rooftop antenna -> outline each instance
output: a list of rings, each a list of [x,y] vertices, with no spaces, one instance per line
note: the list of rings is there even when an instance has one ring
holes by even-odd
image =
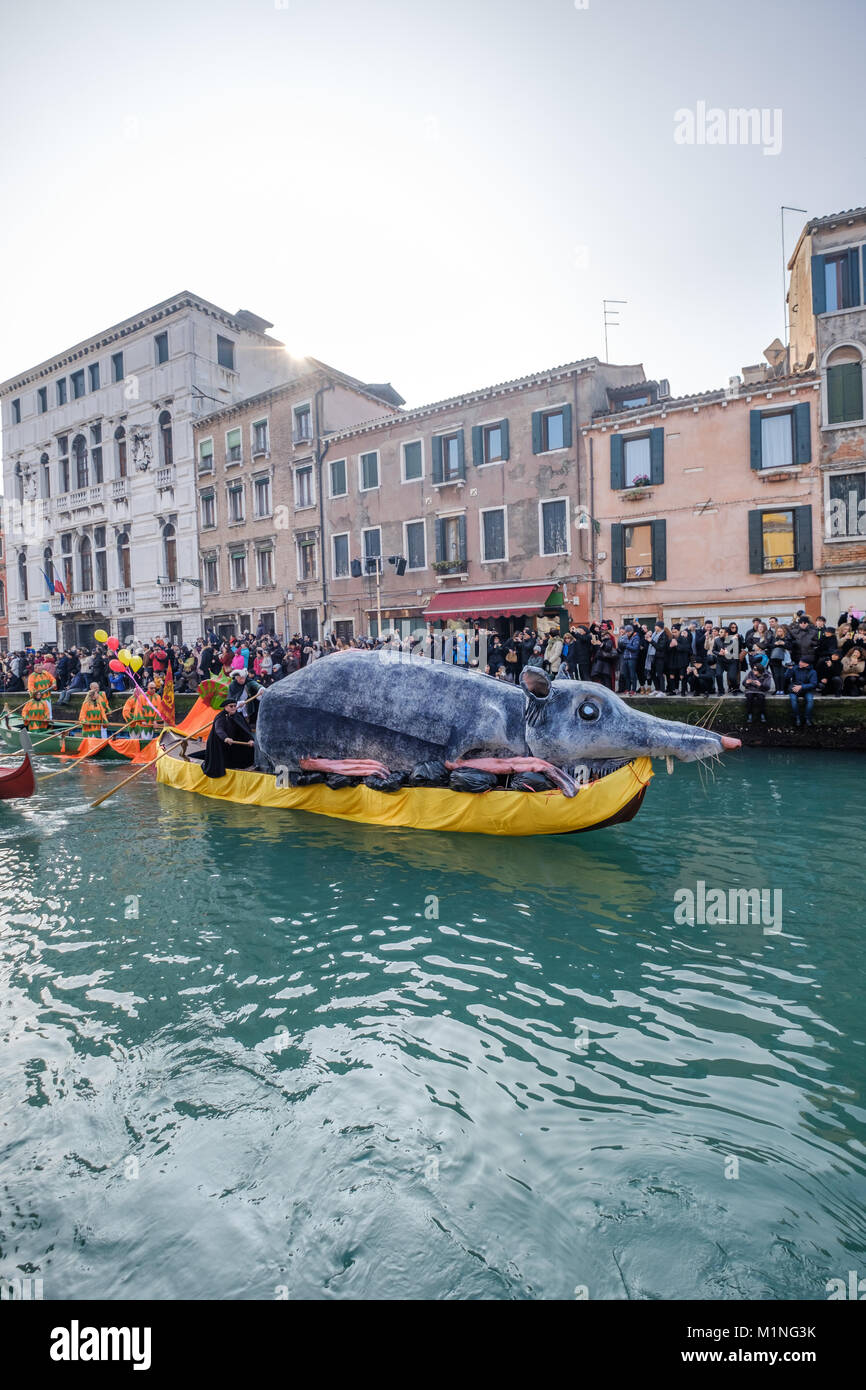
[[[808,210],[781,205],[780,210],[781,236],[783,291],[783,342],[786,348],[789,349],[789,332],[790,326],[788,313],[787,294],[787,282],[786,278],[787,266],[785,251],[785,229],[784,216],[786,212],[795,212],[806,214]]]
[[[625,304],[629,301],[612,299],[603,299],[604,321],[604,359],[606,363],[609,360],[608,355],[608,330],[609,326],[621,326],[618,321],[619,309],[611,308],[609,306]]]

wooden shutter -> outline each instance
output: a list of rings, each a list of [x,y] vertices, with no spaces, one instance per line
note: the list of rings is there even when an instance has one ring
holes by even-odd
[[[443,461],[442,436],[433,436],[431,441],[432,447],[432,484],[443,483]]]
[[[505,419],[500,422],[502,455],[503,461],[510,459],[510,446],[509,421]]]
[[[762,414],[760,410],[750,410],[750,465],[752,470],[760,470],[762,465]]]
[[[458,558],[465,563],[467,559],[466,530],[466,516],[461,514],[458,518]]]
[[[811,439],[810,406],[808,402],[795,404],[793,413],[794,453],[794,462],[798,464],[809,463],[811,459]]]
[[[472,426],[472,457],[474,465],[478,466],[484,463],[483,442],[483,431],[481,426]]]
[[[611,524],[611,579],[613,583],[623,583],[625,578],[624,549],[624,528],[622,524]]]
[[[446,559],[445,528],[445,521],[441,518],[437,518],[435,523],[436,539],[436,561],[442,561]]]
[[[860,269],[859,265],[860,255],[859,248],[853,248],[848,251],[849,284],[850,300],[851,306],[859,306],[861,301],[860,286]]]
[[[540,454],[543,450],[543,442],[542,411],[537,411],[532,414],[531,430],[532,428],[532,450],[533,454]]]
[[[664,427],[659,427],[651,430],[650,437],[651,471],[651,484],[662,484],[664,480]]]
[[[464,440],[464,431],[460,430],[457,435],[458,443],[458,478],[465,478],[465,463]]]
[[[624,441],[621,435],[613,434],[610,438],[610,485],[612,490],[620,490],[625,488],[625,482]]]
[[[567,404],[562,407],[563,421],[563,447],[570,447],[572,443],[572,406]]]
[[[825,260],[824,256],[813,255],[811,259],[812,301],[813,313],[817,315],[826,312],[826,290],[824,264]]]
[[[757,510],[748,512],[749,572],[755,574],[763,574],[763,536],[762,511]]]
[[[812,523],[812,509],[810,505],[794,507],[794,532],[795,566],[798,571],[812,570],[813,566]]]
[[[666,580],[666,522],[663,518],[652,522],[651,529],[652,578],[654,582]]]

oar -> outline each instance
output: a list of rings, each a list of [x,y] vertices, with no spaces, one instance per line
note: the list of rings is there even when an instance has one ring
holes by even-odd
[[[43,743],[58,738],[64,738],[71,733],[73,729],[80,727],[80,723],[56,728],[44,738],[38,740],[31,745],[34,749],[38,747]]]
[[[158,761],[163,756],[184,742],[185,738],[179,738],[173,743],[163,748],[154,759],[148,762],[117,784],[107,792],[103,794],[90,804],[90,808],[94,809],[112,796],[123,787],[146,771]]]
[[[68,764],[57,771],[37,779],[40,784],[45,782],[67,771],[71,768],[92,757],[100,750],[95,749],[88,753],[81,755],[75,756]],[[121,730],[129,728],[129,724],[121,726]],[[103,741],[99,740],[100,744]]]

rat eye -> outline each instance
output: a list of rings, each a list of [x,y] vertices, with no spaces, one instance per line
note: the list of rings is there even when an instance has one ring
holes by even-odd
[[[601,712],[599,706],[590,701],[584,701],[578,708],[578,713],[581,719],[588,721],[593,721],[599,718]]]

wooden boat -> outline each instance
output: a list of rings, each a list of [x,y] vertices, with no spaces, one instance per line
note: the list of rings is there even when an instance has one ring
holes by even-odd
[[[55,724],[54,728],[38,735],[39,741],[39,756],[77,756],[85,741],[78,726],[71,724]],[[21,733],[27,730],[19,715],[6,715],[0,722],[0,746],[9,751],[17,747]],[[89,755],[89,760],[123,762],[129,759],[111,743],[107,743],[104,747]],[[76,728],[76,733],[66,734],[65,728]],[[125,736],[114,740],[115,743],[126,742]]]
[[[246,770],[230,770],[219,780],[206,777],[198,760],[188,758],[194,744],[172,747],[170,735],[164,745],[166,752],[155,761],[158,783],[213,799],[252,806],[300,810],[337,819],[381,826],[507,836],[577,833],[626,822],[636,816],[653,773],[650,759],[641,756],[580,789],[575,797],[568,799],[558,790],[535,793],[495,789],[479,795],[442,788],[404,788],[394,793],[381,793],[362,784],[337,790],[323,784],[278,788],[275,776]]]
[[[16,767],[0,767],[0,800],[7,800],[32,797],[35,790],[35,779],[31,755],[30,741],[25,731],[22,735],[21,742],[23,753],[23,761]]]

